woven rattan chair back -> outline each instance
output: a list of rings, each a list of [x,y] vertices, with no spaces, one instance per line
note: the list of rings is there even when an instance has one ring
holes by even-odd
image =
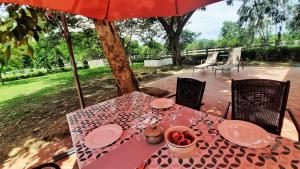
[[[176,98],[176,103],[193,109],[200,110],[201,105],[206,83],[205,81],[203,82],[194,79],[186,78],[179,78],[177,79]]]
[[[280,135],[286,108],[289,90],[290,85],[290,81],[285,82],[272,80],[262,79],[246,79],[244,80],[232,80],[232,119],[248,121],[249,122],[256,124],[260,126],[269,132],[275,134]]]

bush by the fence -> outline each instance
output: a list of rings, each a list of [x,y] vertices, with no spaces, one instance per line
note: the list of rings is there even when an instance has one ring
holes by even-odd
[[[242,59],[247,61],[251,61],[255,60],[260,61],[267,61],[286,62],[292,62],[290,61],[296,62],[300,62],[300,47],[293,47],[283,46],[281,47],[270,47],[260,48],[246,49],[243,48],[242,53]]]
[[[64,68],[63,70],[59,68],[58,68],[56,69],[55,69],[47,71],[41,71],[31,72],[27,74],[13,75],[15,76],[4,77],[3,79],[5,82],[12,81],[16,80],[25,79],[36,77],[44,76],[48,74],[58,73],[63,72],[67,72],[72,71],[72,68]],[[88,69],[81,66],[77,66],[78,70],[84,69]]]

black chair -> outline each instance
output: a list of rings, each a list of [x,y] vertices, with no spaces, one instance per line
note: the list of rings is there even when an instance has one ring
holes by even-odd
[[[202,100],[205,88],[206,83],[205,81],[203,82],[193,79],[189,78],[177,78],[177,81],[176,94],[171,96],[176,96],[176,104],[179,104],[193,109],[200,110],[201,106],[203,105]]]
[[[291,109],[288,108],[287,110],[296,128],[298,135],[298,140],[300,143],[300,126],[293,113]]]
[[[242,120],[250,122],[260,126],[269,132],[278,135],[280,135],[283,123],[286,108],[290,85],[290,81],[285,82],[272,80],[262,79],[247,79],[243,80],[232,80],[232,115],[231,119],[236,120]],[[228,113],[229,107],[228,105],[227,111],[224,116],[225,119]]]
[[[43,169],[51,167],[52,168],[56,169],[60,169],[60,168],[57,164],[53,163],[46,163],[44,164],[43,164],[39,166],[32,168],[35,169]]]

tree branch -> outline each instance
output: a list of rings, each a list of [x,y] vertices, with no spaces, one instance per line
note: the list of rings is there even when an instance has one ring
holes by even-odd
[[[184,16],[182,24],[183,25],[182,28],[185,26],[193,14],[194,14],[195,10],[193,11],[192,11],[185,15]]]
[[[174,31],[172,27],[170,25],[163,17],[157,17],[158,20],[162,25],[167,33],[174,33]]]

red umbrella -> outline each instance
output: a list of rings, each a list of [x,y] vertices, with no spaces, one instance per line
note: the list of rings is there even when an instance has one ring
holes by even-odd
[[[140,18],[162,16],[172,16],[181,15],[212,3],[220,1],[221,0],[123,0],[65,0],[61,1],[49,0],[0,0],[2,2],[20,4],[50,9],[53,10],[63,11],[69,13],[77,14],[92,18],[103,20],[116,20],[130,18]]]

